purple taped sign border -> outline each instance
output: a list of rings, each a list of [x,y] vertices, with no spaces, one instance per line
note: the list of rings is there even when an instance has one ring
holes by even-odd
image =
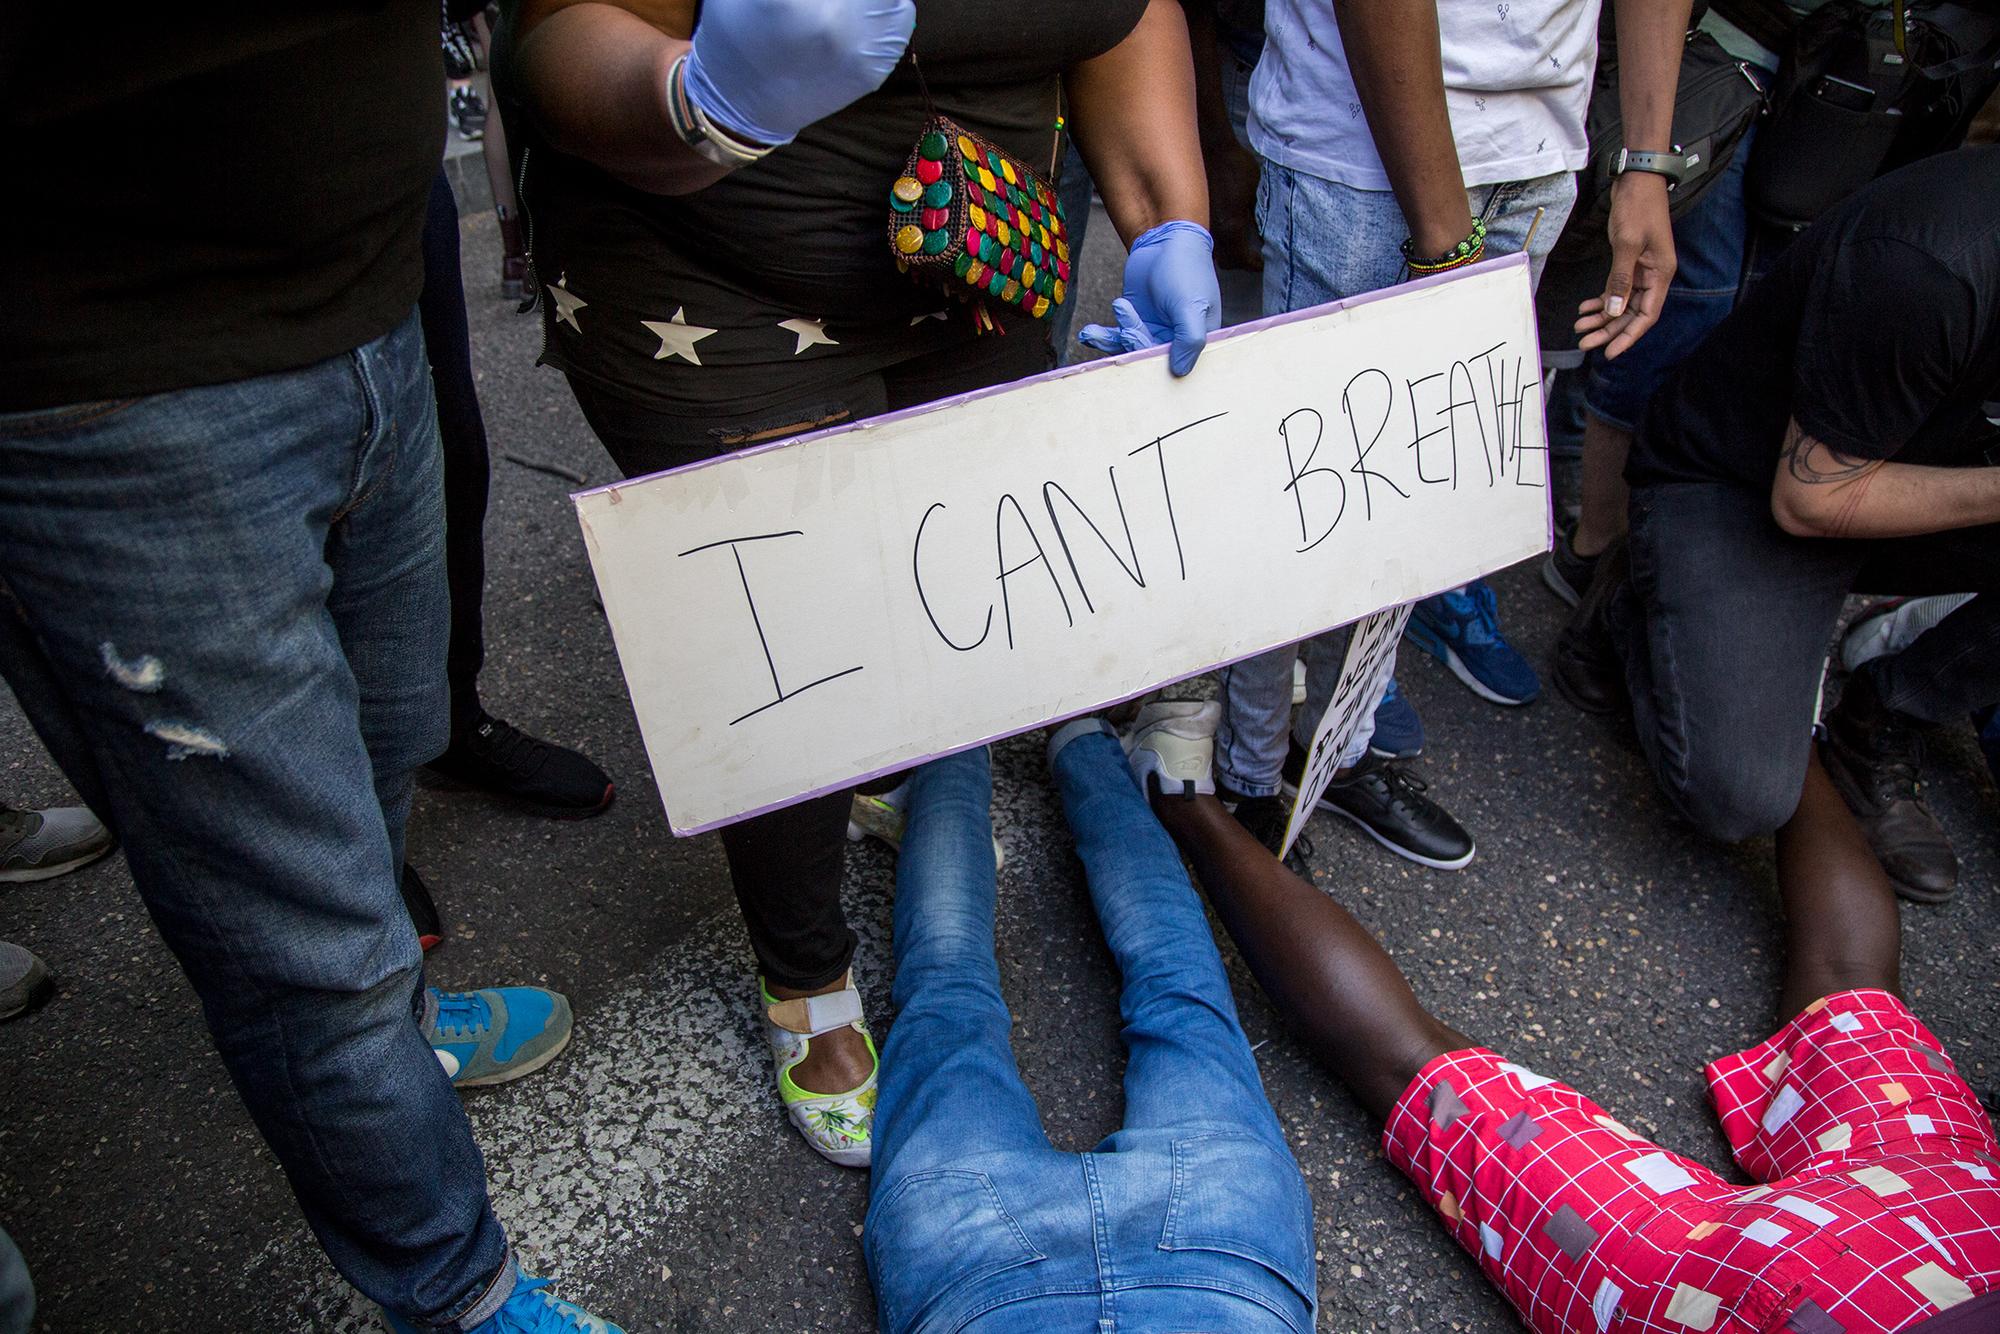
[[[573,503],[668,476],[684,474],[768,452],[877,428],[888,423],[915,418],[1038,383],[1087,374],[1109,365],[1121,365],[1166,356],[1170,348],[1161,345],[1078,364],[850,423],[845,423],[635,478],[629,478],[571,493]],[[725,818],[685,828],[674,823],[669,809],[669,827],[677,837],[692,837],[969,751],[1037,731],[1073,718],[1098,713],[1298,641],[1290,639],[1202,666],[1085,708],[881,767]],[[1246,322],[1210,334],[1210,344],[1482,275],[1530,265],[1528,255],[1517,252],[1440,274],[1313,307]],[[1358,622],[1387,609],[1385,605],[1309,633],[1306,638]],[[1555,535],[1552,505],[1545,519],[1545,545],[1553,545]],[[1536,364],[1540,365],[1539,329],[1530,321]],[[1429,590],[1418,598],[1448,591],[1442,587]]]

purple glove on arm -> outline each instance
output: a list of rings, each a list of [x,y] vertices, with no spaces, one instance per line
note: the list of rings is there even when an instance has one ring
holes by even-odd
[[[840,110],[879,87],[896,66],[909,43],[915,24],[914,0],[704,0],[684,72],[686,95],[710,121],[752,143],[774,146],[789,143],[803,128]]]
[[[1143,233],[1131,245],[1124,271],[1124,294],[1112,303],[1117,326],[1087,325],[1078,332],[1078,342],[1100,351],[1120,353],[1171,342],[1169,368],[1175,377],[1188,374],[1205,344],[1207,333],[1221,326],[1221,298],[1212,258],[1213,240],[1206,228],[1187,220],[1165,222]]]

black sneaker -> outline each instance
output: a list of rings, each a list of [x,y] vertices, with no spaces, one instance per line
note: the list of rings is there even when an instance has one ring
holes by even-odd
[[[455,733],[449,749],[427,767],[440,777],[520,803],[535,813],[558,818],[588,818],[602,813],[612,802],[616,791],[608,774],[579,752],[534,738],[502,720],[483,715],[476,726]]]
[[[1573,529],[1560,532],[1541,569],[1544,584],[1570,607],[1577,607],[1591,584],[1600,556],[1585,557],[1578,554],[1573,547]]]
[[[1398,764],[1370,755],[1345,776],[1337,777],[1326,787],[1317,808],[1351,821],[1381,845],[1404,858],[1436,869],[1458,869],[1468,864],[1476,853],[1473,838],[1449,813],[1424,794],[1428,785]],[[1304,772],[1305,752],[1295,742],[1285,768],[1285,789],[1295,795],[1298,776]]]
[[[411,865],[405,861],[401,874],[401,892],[422,950],[427,953],[442,941],[442,925],[440,916],[426,885]]]
[[[488,112],[484,100],[476,90],[468,85],[452,89],[449,100],[449,115],[453,126],[461,138],[469,142],[482,140]]]
[[[1620,537],[1597,558],[1591,581],[1568,624],[1559,634],[1553,655],[1551,676],[1558,693],[1582,713],[1608,717],[1629,712],[1631,704],[1625,668],[1612,635],[1608,612],[1621,584],[1628,580],[1630,565],[1626,538]]]

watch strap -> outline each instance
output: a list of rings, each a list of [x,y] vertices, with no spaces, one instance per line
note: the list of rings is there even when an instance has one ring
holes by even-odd
[[[1687,176],[1692,163],[1688,156],[1675,152],[1659,152],[1621,148],[1614,157],[1611,166],[1611,174],[1615,177],[1633,171],[1655,174],[1665,177],[1671,185],[1679,185]]]

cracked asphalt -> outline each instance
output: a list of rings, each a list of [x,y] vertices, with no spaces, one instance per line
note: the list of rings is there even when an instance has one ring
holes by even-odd
[[[574,825],[534,820],[468,793],[419,792],[409,849],[439,896],[450,935],[429,966],[442,986],[546,983],[573,998],[578,1036],[564,1057],[532,1080],[465,1095],[501,1214],[534,1268],[630,1331],[864,1330],[874,1319],[858,1244],[866,1177],[823,1165],[783,1123],[755,1021],[751,964],[715,838],[674,839],[661,816],[562,479],[516,461],[555,465],[600,483],[615,476],[556,374],[533,368],[540,330],[497,298],[497,229],[485,214],[463,224],[477,369],[496,458],[489,545],[487,705],[537,734],[584,748],[615,774],[621,798],[603,818]],[[1585,1089],[1635,1129],[1720,1167],[1727,1161],[1699,1079],[1703,1061],[1764,1037],[1775,1019],[1778,925],[1768,840],[1731,848],[1707,844],[1670,818],[1626,740],[1552,699],[1505,711],[1477,700],[1421,652],[1405,651],[1400,676],[1431,737],[1418,771],[1479,839],[1478,859],[1457,874],[1413,867],[1322,815],[1311,826],[1317,880],[1379,935],[1427,1002],[1458,1029]],[[0,936],[36,949],[60,976],[54,1002],[0,1030],[0,1218],[30,1258],[47,1331],[317,1331],[373,1328],[372,1317],[319,1254],[211,1049],[193,997],[114,858],[63,879],[0,890]],[[1244,1022],[1317,1206],[1324,1330],[1508,1330],[1513,1317],[1377,1150],[1377,1129],[1284,1032],[1225,942]],[[1085,1149],[1118,1125],[1120,1107],[1115,984],[1033,735],[998,746],[996,816],[1009,855],[1001,879],[1000,955],[1020,1063],[1058,1146]],[[1930,796],[1965,863],[1959,899],[1944,908],[1904,907],[1906,979],[1913,1003],[1989,1101],[2000,1079],[1999,802],[1965,728],[1933,744]],[[889,854],[871,843],[850,848],[846,894],[863,941],[859,967],[872,1016],[887,1026]],[[0,695],[0,799],[17,806],[74,800],[10,699]],[[1508,632],[1538,662],[1551,648],[1563,613],[1528,564],[1495,579]],[[1101,226],[1086,261],[1085,312],[1108,306],[1118,261]]]

